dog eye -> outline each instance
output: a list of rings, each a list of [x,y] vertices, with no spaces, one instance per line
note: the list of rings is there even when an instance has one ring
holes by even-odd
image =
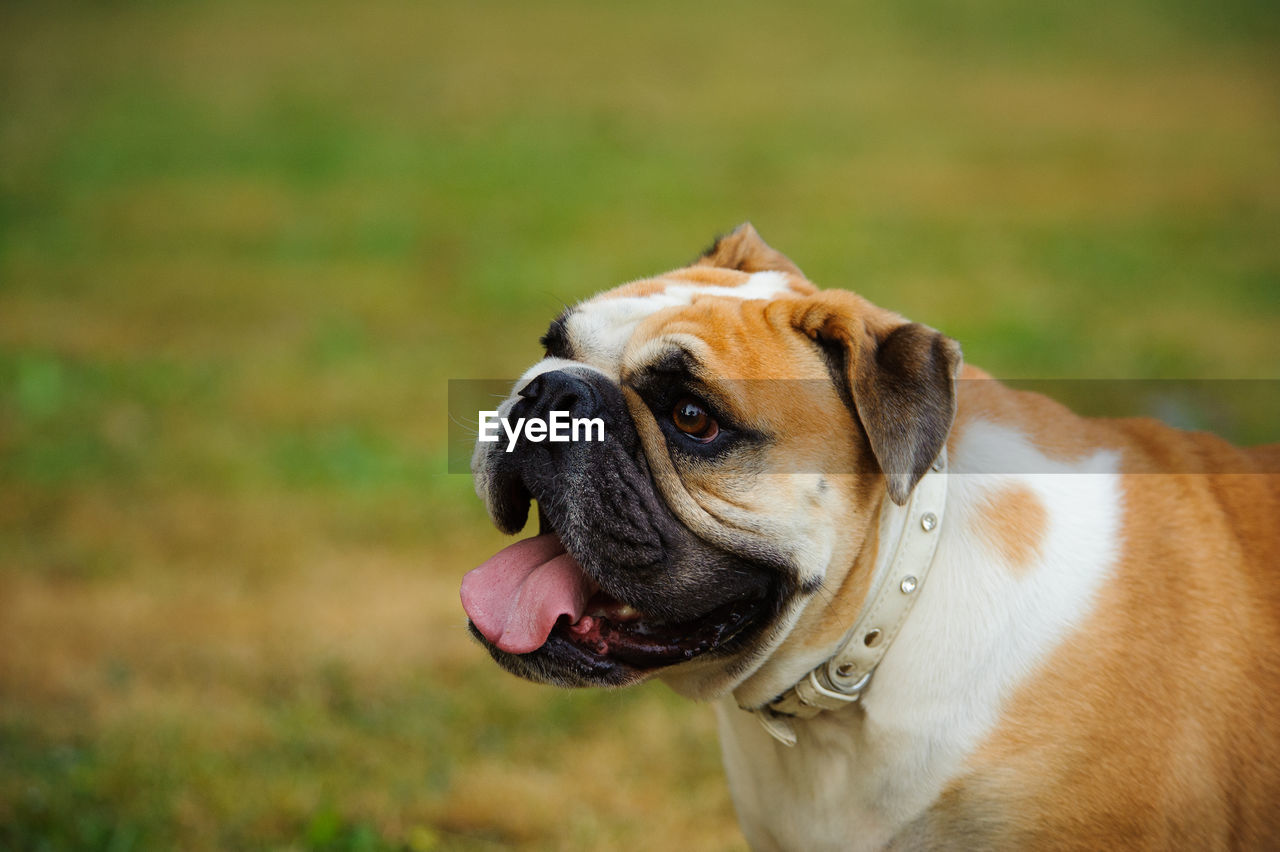
[[[680,431],[701,442],[707,443],[715,439],[719,433],[719,425],[702,404],[690,397],[685,397],[678,400],[672,412],[672,422]]]

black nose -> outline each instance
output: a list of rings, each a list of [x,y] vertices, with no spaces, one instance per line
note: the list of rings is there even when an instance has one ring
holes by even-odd
[[[562,370],[556,370],[538,375],[517,393],[527,404],[528,415],[546,419],[551,411],[562,411],[573,417],[595,417],[600,415],[603,409],[602,399],[586,380],[573,373]]]

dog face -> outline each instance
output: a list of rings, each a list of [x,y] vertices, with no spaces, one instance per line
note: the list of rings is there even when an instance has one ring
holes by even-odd
[[[548,418],[553,410],[604,422],[603,439],[553,443],[520,437],[509,452],[504,443],[478,443],[472,465],[476,487],[498,528],[511,534],[523,529],[536,499],[543,534],[509,547],[466,576],[461,593],[474,632],[500,664],[520,676],[564,686],[624,685],[659,673],[677,690],[697,698],[717,695],[764,671],[771,686],[840,636],[865,599],[879,507],[885,498],[902,504],[943,446],[954,412],[954,385],[960,354],[953,341],[843,291],[819,291],[745,224],[687,268],[613,289],[562,313],[543,338],[547,356],[524,375],[498,411],[505,419]]]

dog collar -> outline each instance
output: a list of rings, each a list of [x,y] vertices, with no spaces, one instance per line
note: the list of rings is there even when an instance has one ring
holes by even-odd
[[[936,553],[946,501],[947,481],[945,447],[927,473],[917,484],[903,510],[905,521],[894,555],[887,564],[853,628],[844,637],[836,653],[767,705],[753,710],[766,730],[783,745],[794,746],[797,740],[793,720],[813,718],[825,710],[836,710],[857,702],[869,684],[873,674],[899,632],[921,592]]]

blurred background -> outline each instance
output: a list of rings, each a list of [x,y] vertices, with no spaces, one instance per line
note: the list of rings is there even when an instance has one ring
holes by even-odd
[[[1017,378],[1280,378],[1280,7],[1271,0],[1115,0],[1044,5],[1020,0],[754,3],[442,2],[7,2],[0,6],[0,849],[743,849],[722,778],[710,711],[654,685],[623,693],[558,692],[503,675],[465,635],[456,589],[462,574],[506,542],[488,523],[465,475],[447,473],[447,381],[517,376],[540,352],[535,340],[564,302],[689,261],[718,234],[747,219],[821,285],[846,287],[961,339],[969,362]]]

